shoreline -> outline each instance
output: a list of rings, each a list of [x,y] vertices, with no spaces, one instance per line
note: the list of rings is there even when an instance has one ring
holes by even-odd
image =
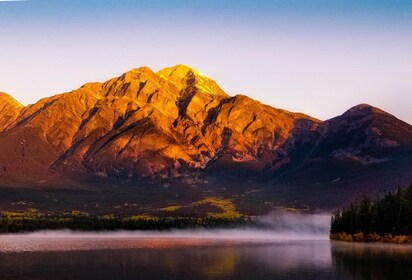
[[[68,215],[64,216],[58,215],[57,216],[49,217],[38,216],[34,217],[14,217],[0,216],[0,234],[26,233],[50,230],[70,230],[82,232],[111,232],[120,230],[165,231],[176,229],[214,229],[218,228],[227,229],[239,228],[247,226],[254,225],[253,217],[243,216],[234,218],[220,217],[214,217],[212,216],[199,218],[191,217],[161,217],[137,216],[124,218],[81,215]]]
[[[361,232],[353,234],[350,234],[343,232],[339,233],[331,233],[329,236],[330,240],[336,241],[351,242],[355,243],[357,242],[362,243],[360,242],[367,243],[382,243],[403,244],[408,244],[412,245],[412,235],[397,235],[389,234],[381,235],[374,233],[365,234]]]

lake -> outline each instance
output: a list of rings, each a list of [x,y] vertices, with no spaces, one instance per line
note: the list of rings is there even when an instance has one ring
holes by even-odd
[[[301,241],[298,236],[278,235],[269,232],[227,231],[192,232],[188,231],[159,233],[128,232],[96,234],[61,232],[48,232],[25,235],[0,235],[0,279],[20,280],[25,279],[168,279],[184,280],[195,279],[373,279],[412,279],[412,246],[380,244],[356,244],[328,241],[325,236],[304,236]]]

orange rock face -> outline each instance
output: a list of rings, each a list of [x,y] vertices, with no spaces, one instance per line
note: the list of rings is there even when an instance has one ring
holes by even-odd
[[[22,105],[13,98],[7,94],[0,92],[0,132],[4,131],[6,129],[13,123],[14,123],[23,108],[23,105]]]
[[[217,169],[229,171],[232,167],[240,167],[252,171],[275,170],[290,162],[290,154],[301,143],[312,141],[314,136],[326,133],[328,125],[308,116],[270,107],[243,95],[231,97],[220,88],[215,81],[195,70],[183,65],[178,65],[155,72],[146,67],[138,68],[103,83],[89,83],[76,90],[40,100],[35,104],[24,107],[9,96],[0,93],[0,179],[5,182],[25,178],[41,182],[56,174],[68,177],[78,174],[89,176],[130,178],[168,178],[181,176],[194,170]]]

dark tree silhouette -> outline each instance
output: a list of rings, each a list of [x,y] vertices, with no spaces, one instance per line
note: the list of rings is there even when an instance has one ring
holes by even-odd
[[[339,211],[332,217],[331,224],[331,234],[343,233],[352,234],[362,233],[366,235],[371,234],[377,234],[382,236],[387,235],[412,235],[412,182],[407,188],[399,189],[395,192],[390,192],[385,195],[384,198],[373,201],[366,197],[357,205],[352,204],[347,210]]]

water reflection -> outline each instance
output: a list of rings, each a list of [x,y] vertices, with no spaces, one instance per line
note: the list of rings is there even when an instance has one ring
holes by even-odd
[[[180,241],[181,247],[175,245],[168,248],[149,248],[141,247],[137,249],[76,251],[26,252],[0,254],[0,269],[1,279],[159,279],[299,279],[305,275],[309,277],[316,274],[324,274],[330,262],[330,252],[326,251],[327,246],[319,244],[219,244],[204,246],[188,246]]]
[[[412,279],[412,245],[380,244],[368,244],[348,243],[334,242],[331,246],[333,264],[337,271],[348,274],[353,279],[365,280],[394,279]]]
[[[318,279],[318,275],[327,275],[331,273],[331,259],[329,241],[297,241],[250,239],[241,240],[221,239],[177,238],[145,238],[98,236],[69,236],[32,235],[30,236],[3,236],[0,241],[0,279],[7,279],[159,279],[314,279]]]
[[[412,269],[409,265],[412,260],[412,247],[402,246],[337,243],[324,240],[311,241],[263,240],[225,240],[186,238],[143,238],[99,236],[68,236],[61,237],[37,236],[0,236],[0,279],[11,279],[15,280],[28,279],[175,279],[183,280],[196,279],[308,279],[412,279]]]

